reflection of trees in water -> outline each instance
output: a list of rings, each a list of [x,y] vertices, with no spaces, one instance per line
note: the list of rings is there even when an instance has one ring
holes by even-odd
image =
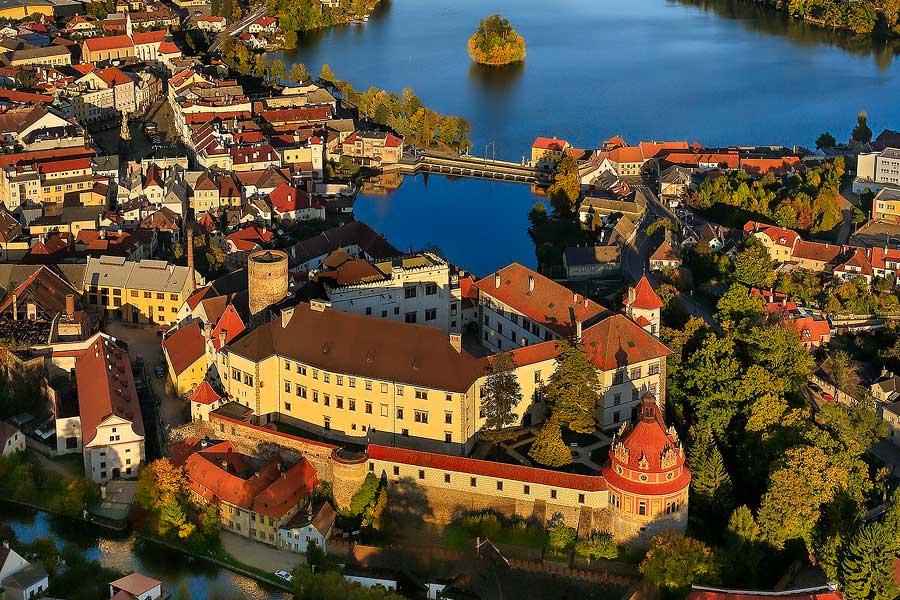
[[[670,2],[699,8],[705,12],[711,12],[722,18],[741,21],[743,26],[748,30],[769,35],[785,36],[793,43],[804,46],[829,45],[858,56],[872,56],[879,69],[886,69],[890,67],[895,56],[900,55],[900,44],[895,40],[878,39],[872,36],[855,35],[850,32],[823,27],[777,12],[770,7],[748,0],[667,0]]]
[[[470,65],[468,74],[470,81],[476,82],[488,90],[501,94],[509,91],[512,87],[520,78],[525,68],[525,61],[520,61],[498,66],[484,65],[473,61]]]

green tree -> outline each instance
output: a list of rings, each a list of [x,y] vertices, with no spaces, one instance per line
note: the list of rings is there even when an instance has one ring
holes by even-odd
[[[329,65],[326,62],[322,67],[319,79],[329,83],[335,83],[337,80]]]
[[[813,358],[803,345],[797,331],[787,326],[775,325],[764,327],[756,327],[745,336],[744,341],[747,346],[747,353],[751,363],[762,366],[770,376],[783,382],[785,390],[789,392],[796,392],[806,385],[814,365]]]
[[[890,530],[880,523],[871,523],[865,525],[848,541],[840,563],[841,593],[848,600],[892,600],[900,596],[900,589],[894,581],[894,560],[900,548],[900,541]]]
[[[741,284],[736,283],[731,285],[724,295],[718,300],[717,307],[716,320],[721,323],[727,328],[734,326],[744,327],[763,324],[766,312],[765,300],[759,295],[751,295],[749,288]]]
[[[816,149],[824,149],[831,148],[835,147],[836,143],[834,136],[830,134],[830,132],[826,131],[819,136],[816,141]]]
[[[867,123],[867,114],[865,111],[861,111],[858,115],[857,120],[857,124],[852,131],[852,140],[861,143],[868,143],[872,137],[872,132]],[[854,4],[870,4],[866,2],[860,2],[858,3],[851,3]]]
[[[546,421],[538,432],[529,451],[529,456],[537,462],[545,466],[558,467],[571,464],[572,460],[571,452],[562,439],[560,424],[552,418]]]
[[[712,549],[702,542],[675,532],[666,532],[653,538],[646,556],[640,565],[640,571],[648,582],[658,587],[674,591],[685,591],[693,584],[710,584],[717,583],[719,579],[720,567],[718,559]]]
[[[304,82],[309,78],[309,74],[305,64],[301,63],[294,63],[291,67],[289,80],[299,84]]]
[[[602,559],[615,560],[619,554],[619,550],[610,533],[603,531],[594,531],[588,537],[578,540],[575,546],[576,555],[593,560]]]
[[[533,227],[538,227],[546,222],[548,217],[546,206],[544,202],[536,202],[529,213],[529,221]]]
[[[575,158],[567,155],[558,162],[554,170],[551,183],[547,190],[547,195],[553,208],[564,213],[572,213],[577,209],[580,196],[580,181],[577,162]]]
[[[769,289],[774,283],[777,276],[772,266],[769,254],[761,244],[753,243],[738,254],[735,260],[735,276],[737,280],[748,285]]]
[[[15,84],[16,88],[26,89],[30,89],[36,84],[36,76],[34,71],[29,68],[20,67],[16,73],[15,78]]]
[[[296,48],[298,39],[297,32],[289,29],[285,31],[284,36],[284,48],[289,50]]]
[[[595,368],[582,344],[578,342],[574,345],[563,339],[557,342],[558,355],[556,359],[556,368],[548,381],[545,391],[546,402],[554,419],[571,430],[580,433],[591,433],[597,429],[593,412],[596,407],[599,382]]]
[[[525,58],[525,41],[512,27],[507,19],[498,14],[496,14],[481,20],[477,29],[468,41],[468,52],[471,59],[477,63],[492,65],[501,65],[520,61]]]
[[[306,558],[307,564],[311,567],[318,567],[322,565],[325,559],[325,554],[324,550],[320,548],[314,539],[310,538],[307,543],[306,554]]]
[[[705,428],[698,430],[688,455],[688,463],[692,474],[691,485],[691,505],[696,514],[701,516],[701,523],[714,531],[719,527],[731,509],[733,487],[731,478],[725,467],[724,460],[710,429]]]
[[[485,419],[481,434],[486,439],[494,439],[500,436],[500,432],[517,421],[515,410],[522,400],[522,392],[516,373],[517,365],[514,356],[509,352],[503,352],[490,357],[487,369],[488,373],[482,394],[482,402],[481,409],[484,413]]]

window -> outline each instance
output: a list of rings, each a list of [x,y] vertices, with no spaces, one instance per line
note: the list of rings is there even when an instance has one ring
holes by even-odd
[[[613,385],[618,385],[623,383],[624,377],[624,370],[617,370],[614,375],[613,381]]]
[[[250,374],[244,373],[244,384],[249,386],[253,386],[253,378]]]
[[[557,490],[555,489],[551,489],[550,491],[550,495],[551,499],[556,499],[557,497]]]
[[[445,412],[445,424],[452,424],[453,420],[453,416],[452,412],[446,411]]]
[[[648,369],[648,375],[651,376],[659,374],[660,370],[660,366],[659,362],[654,364],[650,365]]]
[[[336,384],[340,386],[344,385],[343,384],[343,376],[338,375],[336,378]]]
[[[632,392],[632,397],[631,399],[633,403],[639,399],[639,393],[637,389],[633,389]]]
[[[477,481],[475,477],[471,477],[470,480],[470,486],[472,487],[476,487],[477,485]]]
[[[416,286],[405,286],[404,289],[404,295],[405,299],[411,299],[416,298]]]
[[[484,325],[488,327],[489,327],[490,323],[489,321],[489,317],[485,315],[484,318]]]
[[[318,403],[319,399],[319,395],[317,390],[314,390],[313,393],[313,398],[312,398],[314,403]]]
[[[523,488],[523,494],[526,495],[530,495],[530,486],[528,485],[524,485]]]
[[[404,410],[402,407],[398,407],[396,411],[396,417],[398,420],[402,420],[404,415]]]
[[[330,374],[328,373],[324,373],[323,376],[324,382],[326,383],[330,383]]]
[[[291,391],[291,384],[289,381],[285,381],[284,384],[284,390],[286,393],[290,393]]]
[[[399,476],[399,466],[394,466],[393,469],[393,473],[395,476]]]
[[[382,383],[381,386],[381,393],[388,393],[388,386],[386,383]]]
[[[301,398],[307,398],[307,388],[304,386],[296,385],[295,387],[297,396]]]
[[[170,294],[170,300],[173,301],[178,301],[179,297],[178,294]]]
[[[534,383],[538,385],[541,381],[541,372],[540,370],[536,370],[535,372],[534,370]]]
[[[510,313],[510,319],[514,324],[518,325],[518,315]]]
[[[638,505],[638,514],[644,516],[642,515],[646,515],[646,502],[644,501],[640,501]]]
[[[365,413],[368,414],[372,414],[373,412],[373,407],[372,402],[365,402]]]
[[[414,410],[414,419],[416,423],[420,423],[427,424],[428,422],[428,414],[426,411]]]
[[[367,380],[366,382],[365,380],[365,386],[364,386],[366,391],[371,391],[372,389],[372,382]]]
[[[433,282],[425,283],[425,295],[427,296],[432,295],[436,295],[438,292],[437,284]]]
[[[452,443],[452,433],[450,432],[445,432],[444,435],[444,439],[445,443]]]
[[[380,412],[382,417],[387,417],[388,415],[388,405],[386,404],[381,404],[380,407]]]
[[[416,323],[416,317],[417,313],[414,311],[410,312],[405,313],[405,322],[409,324],[413,324]]]
[[[138,297],[139,294],[137,290],[131,290],[129,295],[132,297]]]
[[[355,378],[348,378],[348,384],[350,388],[355,388],[356,386],[356,382]]]
[[[367,316],[371,316],[372,314],[372,307],[366,307],[365,311],[365,315]]]
[[[339,409],[343,409],[343,398],[341,397],[336,397],[336,407]]]
[[[578,501],[580,504],[584,504],[585,502],[585,495],[582,493],[581,492],[578,496]]]
[[[382,310],[381,312],[381,316],[382,318],[386,318],[387,316],[387,312],[386,310]]]
[[[286,360],[284,362],[284,368],[285,370],[290,371],[291,364],[290,361]]]
[[[613,423],[617,423],[621,420],[620,415],[620,411],[615,411],[613,415]]]
[[[403,386],[398,385],[397,387],[396,385],[396,394],[399,396],[403,396],[404,390]]]
[[[426,400],[427,398],[427,392],[426,390],[422,390],[416,389],[415,392],[415,398],[418,399]]]
[[[317,380],[318,378],[319,373],[318,370],[315,369],[314,368],[312,377]]]
[[[330,406],[330,395],[328,394],[324,394],[323,397],[323,404],[326,406]]]
[[[418,473],[419,478],[420,480],[424,480],[425,478],[425,471],[421,469],[420,469]]]
[[[405,428],[403,428],[401,434],[402,436],[407,437],[409,436],[409,430]]]
[[[156,295],[156,299],[158,300],[162,300],[165,298],[165,294],[163,293],[157,293]]]
[[[445,400],[448,401],[452,401],[452,394],[448,394],[450,393],[446,394],[445,395]]]
[[[502,335],[503,331],[503,327],[502,323],[498,323],[497,326],[497,332]]]
[[[298,363],[296,366],[296,373],[304,376],[307,374],[306,369],[306,367],[301,365]]]
[[[641,369],[642,368],[638,367],[630,370],[629,377],[632,380],[640,379],[641,375]]]
[[[356,404],[355,399],[352,399],[352,398],[348,400],[348,407],[350,411],[355,411],[356,409]]]
[[[290,402],[286,402],[285,405],[285,410],[289,412],[291,411],[291,404]]]
[[[425,321],[432,321],[436,320],[437,316],[437,310],[433,308],[431,309],[426,309],[425,312]]]
[[[614,393],[613,398],[613,402],[614,406],[618,406],[621,402],[621,393]]]
[[[497,481],[496,484],[498,492],[503,490],[503,482],[501,481]]]
[[[449,473],[445,473],[444,476],[444,482],[449,484],[451,480],[451,476]]]

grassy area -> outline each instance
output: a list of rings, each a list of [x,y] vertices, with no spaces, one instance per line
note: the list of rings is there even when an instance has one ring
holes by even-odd
[[[530,551],[529,554],[534,554],[534,551],[543,549],[547,542],[547,533],[543,528],[527,523],[523,518],[507,518],[491,511],[465,514],[444,529],[444,542],[448,549],[459,551],[471,550],[474,540],[479,537],[491,539],[496,544]]]

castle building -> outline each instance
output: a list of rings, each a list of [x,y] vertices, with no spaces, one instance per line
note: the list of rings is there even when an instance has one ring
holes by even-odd
[[[685,452],[673,427],[667,428],[655,398],[648,393],[642,399],[638,421],[632,426],[623,425],[610,447],[609,460],[604,466],[602,472],[608,488],[611,513],[616,521],[613,528],[625,534],[630,527],[635,535],[640,532],[651,535],[663,529],[685,530],[687,520],[688,490],[692,474],[685,465]]]

